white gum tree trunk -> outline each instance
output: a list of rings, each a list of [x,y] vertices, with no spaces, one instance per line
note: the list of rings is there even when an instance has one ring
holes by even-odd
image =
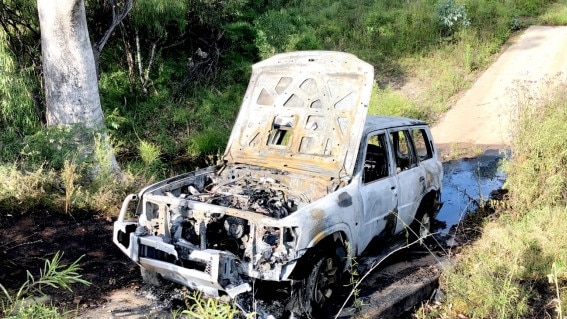
[[[81,123],[88,127],[95,128],[102,128],[104,124],[104,119],[101,107],[94,58],[87,28],[84,1],[80,0],[37,0],[41,32],[42,60],[44,76],[46,99],[46,117],[48,126]]]
[[[104,128],[104,118],[101,106],[98,87],[96,67],[87,27],[84,0],[37,0],[41,34],[42,60],[46,101],[46,117],[48,126],[81,124],[88,128],[100,131],[102,148],[106,154],[107,163],[97,163],[97,166],[106,166],[117,172],[118,166]],[[83,145],[86,153],[91,154],[94,148],[94,140],[81,142],[91,145]]]

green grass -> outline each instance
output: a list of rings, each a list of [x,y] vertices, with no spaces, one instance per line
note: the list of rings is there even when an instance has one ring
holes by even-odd
[[[511,146],[512,155],[504,167],[508,177],[505,187],[509,189],[509,198],[498,212],[498,218],[486,223],[480,239],[462,251],[457,258],[458,266],[442,275],[441,286],[447,296],[447,300],[441,307],[430,313],[429,317],[455,317],[460,314],[470,318],[561,318],[567,311],[567,226],[565,220],[567,213],[567,131],[564,124],[567,120],[567,97],[565,90],[567,83],[564,78],[553,78],[541,84],[536,94],[521,85],[517,88],[516,116],[513,129],[515,133]]]
[[[538,21],[539,23],[547,25],[567,25],[567,0],[559,0],[551,4],[539,18]]]
[[[61,264],[62,253],[57,252],[51,260],[45,260],[44,268],[40,271],[39,276],[35,277],[28,271],[26,280],[17,291],[8,291],[4,286],[0,284],[0,311],[4,316],[4,318],[15,319],[27,319],[44,318],[55,319],[72,318],[72,312],[63,312],[53,305],[43,304],[50,298],[46,298],[46,288],[52,288],[72,291],[72,285],[76,284],[91,285],[79,273],[81,269],[78,265],[80,258],[69,265]]]

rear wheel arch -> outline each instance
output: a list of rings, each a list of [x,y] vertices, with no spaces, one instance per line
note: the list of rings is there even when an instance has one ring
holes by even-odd
[[[440,190],[432,190],[423,196],[417,209],[413,221],[409,227],[408,232],[408,242],[419,241],[420,245],[424,245],[423,240],[426,237],[430,235],[432,221],[440,206]]]

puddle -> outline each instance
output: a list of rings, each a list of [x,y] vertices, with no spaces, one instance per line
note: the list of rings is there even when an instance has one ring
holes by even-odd
[[[451,227],[459,222],[467,212],[476,208],[475,201],[482,199],[488,199],[491,191],[500,188],[505,181],[505,174],[499,168],[500,160],[504,158],[505,154],[497,150],[488,150],[477,158],[453,160],[443,163],[444,177],[443,181],[442,198],[444,204],[436,219],[445,224],[439,230],[446,233]]]

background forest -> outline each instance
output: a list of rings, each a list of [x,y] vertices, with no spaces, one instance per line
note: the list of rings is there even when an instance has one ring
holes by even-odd
[[[469,85],[476,72],[487,66],[510,34],[526,25],[530,18],[542,12],[551,1],[543,0],[498,1],[476,0],[458,2],[451,0],[390,1],[261,1],[239,0],[219,1],[201,0],[181,1],[159,0],[139,0],[133,2],[132,10],[115,30],[101,52],[99,66],[101,101],[107,124],[120,163],[126,171],[148,178],[165,176],[205,162],[223,150],[246,87],[252,64],[279,52],[316,49],[349,51],[376,67],[377,84],[371,112],[408,116],[432,121],[449,106],[451,97]],[[61,170],[66,160],[72,160],[75,146],[66,139],[65,130],[45,127],[45,118],[37,12],[33,0],[3,0],[0,10],[0,73],[0,131],[0,163],[32,170],[39,168]],[[125,4],[114,0],[89,1],[86,6],[91,43],[96,44],[112,22],[112,10]],[[396,90],[408,86],[405,95]]]
[[[38,15],[35,0],[0,0],[0,224],[9,216],[33,213],[40,206],[72,215],[84,213],[115,217],[124,196],[155,180],[214,162],[222,154],[248,82],[252,64],[277,53],[298,50],[336,50],[350,52],[375,66],[376,82],[369,113],[406,116],[434,122],[497,56],[506,40],[531,24],[567,25],[567,0],[267,0],[262,1],[248,0],[134,0],[132,9],[112,33],[101,52],[99,60],[99,87],[106,125],[124,176],[119,180],[106,168],[100,166],[94,176],[91,169],[105,156],[103,148],[95,149],[90,158],[80,158],[72,127],[46,127]],[[485,250],[472,251],[455,273],[447,275],[447,282],[442,283],[454,298],[435,315],[453,317],[462,313],[484,318],[528,318],[548,312],[530,309],[534,305],[559,309],[565,309],[566,248],[562,237],[567,231],[559,229],[556,236],[540,239],[553,245],[545,246],[546,258],[508,263],[506,256],[491,258],[493,263],[477,256],[496,256],[510,251],[489,251],[503,238],[484,239]],[[565,98],[561,95],[544,101],[545,111],[524,114],[520,124],[523,131],[511,147],[519,155],[506,165],[510,183],[516,191],[511,193],[511,213],[490,229],[504,230],[506,238],[519,238],[537,249],[539,240],[526,235],[543,233],[550,224],[561,226],[565,217],[567,175],[556,167],[565,167],[565,139],[549,139],[565,119]],[[85,0],[91,43],[97,44],[112,23],[114,10],[122,9],[127,0]],[[546,287],[545,275],[550,273],[557,287],[541,292],[536,287]],[[479,264],[487,265],[474,281],[470,276]],[[556,293],[557,299],[545,306],[546,297]],[[547,119],[554,119],[547,129],[541,129]],[[540,143],[554,140],[558,144],[544,145]],[[470,295],[480,302],[470,304]],[[550,193],[537,193],[547,188]],[[542,157],[548,161],[540,165]]]

